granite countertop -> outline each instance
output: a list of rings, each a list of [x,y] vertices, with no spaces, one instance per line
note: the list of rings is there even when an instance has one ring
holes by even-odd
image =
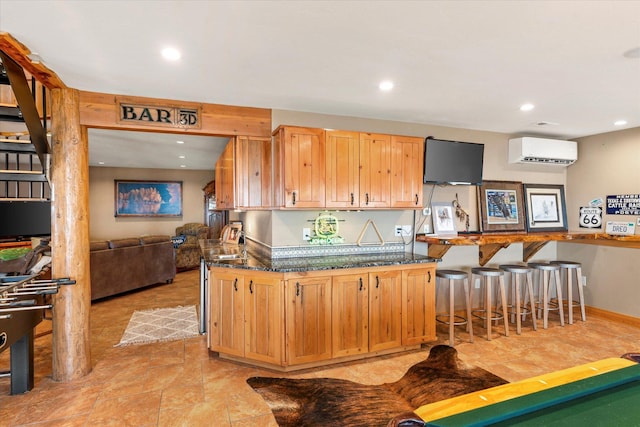
[[[437,262],[441,259],[426,256],[402,252],[383,253],[321,256],[282,258],[266,258],[250,252],[244,254],[242,247],[227,248],[226,254],[219,255],[226,250],[220,248],[201,245],[202,253],[208,267],[225,267],[283,273],[356,268],[376,267],[390,265],[415,264]]]

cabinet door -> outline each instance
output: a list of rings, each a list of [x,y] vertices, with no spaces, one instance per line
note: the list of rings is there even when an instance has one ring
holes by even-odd
[[[291,127],[282,127],[276,134],[276,149],[280,164],[279,188],[280,206],[288,208],[323,208],[325,203],[325,146],[324,131],[320,129]]]
[[[435,267],[427,267],[418,269],[404,270],[402,290],[403,290],[402,341],[402,345],[414,345],[436,340],[435,327]]]
[[[244,356],[244,302],[243,279],[241,275],[215,271],[210,276],[209,286],[210,291],[211,323],[210,327],[211,339],[211,350],[226,354],[240,356]]]
[[[235,204],[234,195],[235,186],[234,179],[234,167],[235,141],[231,139],[221,154],[216,164],[216,200],[218,209],[233,209]]]
[[[391,139],[390,135],[384,135],[360,133],[360,148],[359,152],[360,160],[360,173],[359,177],[360,199],[360,207],[365,208],[382,208],[390,206],[391,178],[391,156],[390,143]]]
[[[286,281],[286,316],[287,362],[292,365],[331,359],[331,277],[322,278],[307,278]]]
[[[243,208],[267,208],[272,206],[271,193],[272,184],[271,175],[272,155],[271,150],[272,144],[270,138],[264,138],[240,136],[236,138],[234,174],[235,180],[235,193],[236,207]]]
[[[369,351],[373,352],[401,346],[402,280],[401,271],[393,271],[389,272],[369,273]]]
[[[326,195],[326,207],[337,208],[344,208],[359,207],[359,132],[333,131],[326,131],[326,171],[325,175]]]
[[[398,208],[406,208],[417,209],[422,207],[423,191],[424,139],[415,137],[391,136],[391,207]]]
[[[364,274],[343,275],[333,277],[332,286],[332,346],[334,358],[364,353],[368,352],[368,275]]]
[[[245,354],[246,358],[279,365],[282,363],[282,339],[284,320],[282,309],[282,283],[280,279],[258,274],[245,275],[245,317],[246,321],[245,338]]]

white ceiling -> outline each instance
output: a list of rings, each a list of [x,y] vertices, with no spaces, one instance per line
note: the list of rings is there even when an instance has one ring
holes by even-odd
[[[542,135],[566,139],[640,126],[640,58],[625,58],[624,53],[640,46],[640,1],[192,1],[68,1],[0,0],[0,31],[7,31],[33,51],[70,87],[91,91],[212,103],[271,108],[391,120],[503,132],[514,135]],[[90,158],[94,164],[100,154],[107,163],[135,157],[137,162],[159,159],[158,153],[175,165],[178,152],[150,149],[129,154],[129,148],[139,148],[140,141],[121,142],[117,149],[98,149],[106,135],[90,137]],[[158,52],[167,45],[181,49],[182,60],[167,64]],[[396,82],[392,92],[381,93],[376,86],[383,78]],[[200,152],[186,158],[207,160],[206,169],[213,163]],[[160,141],[162,135],[146,133],[145,142]],[[537,107],[528,113],[518,107],[528,101]],[[627,126],[613,126],[618,119],[627,119]],[[177,137],[171,135],[166,145],[172,147]]]

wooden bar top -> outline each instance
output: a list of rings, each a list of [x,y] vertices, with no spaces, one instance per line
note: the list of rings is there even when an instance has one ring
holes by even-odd
[[[551,241],[556,241],[628,248],[640,248],[640,235],[626,236],[619,236],[600,233],[553,232],[555,233],[478,233],[460,234],[454,237],[437,236],[420,234],[416,235],[416,241],[428,244],[428,255],[435,258],[442,258],[449,249],[454,246],[469,246],[473,245],[479,247],[479,265],[484,266],[501,248],[506,248],[512,243],[523,243],[523,261],[526,262],[545,245]]]

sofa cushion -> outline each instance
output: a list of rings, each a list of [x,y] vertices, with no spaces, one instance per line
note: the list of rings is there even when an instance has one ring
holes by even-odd
[[[160,243],[170,241],[170,236],[166,235],[147,235],[149,236],[144,236],[140,237],[140,244],[147,244]]]
[[[117,239],[111,240],[109,242],[109,246],[111,249],[138,246],[140,245],[140,239],[138,238],[125,238],[121,239]]]
[[[101,240],[103,241],[91,241],[90,244],[90,251],[105,250],[109,249],[109,241],[105,240]]]

